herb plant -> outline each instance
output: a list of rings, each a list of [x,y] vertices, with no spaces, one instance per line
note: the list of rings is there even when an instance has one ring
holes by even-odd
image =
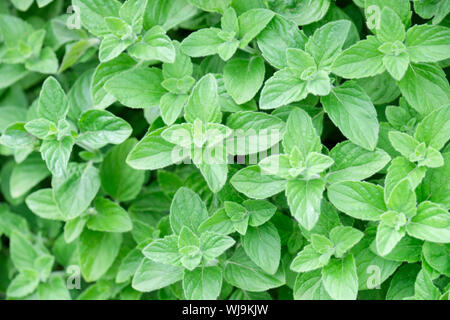
[[[450,299],[450,89],[447,77],[450,65],[450,6],[447,0],[290,0],[1,0],[0,4],[0,299],[338,299]]]

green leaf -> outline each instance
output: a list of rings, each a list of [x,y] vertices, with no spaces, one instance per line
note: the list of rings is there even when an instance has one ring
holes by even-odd
[[[426,116],[419,124],[416,129],[415,135],[414,137],[420,142],[425,142],[427,146],[435,148],[436,150],[440,150],[446,143],[450,138],[450,108],[447,106],[443,106]]]
[[[334,159],[334,164],[330,167],[330,171],[327,176],[327,182],[334,183],[344,181],[359,181],[370,177],[385,167],[391,159],[389,155],[383,150],[378,148],[373,151],[369,151],[358,146],[349,141],[346,141],[337,145],[331,150],[330,155]]]
[[[140,33],[142,29],[145,12],[148,2],[148,0],[127,0],[121,7],[119,11],[120,17],[129,25],[133,27],[133,29],[136,33]]]
[[[78,247],[79,253],[79,261],[83,277],[89,282],[96,281],[102,277],[112,265],[119,252],[122,241],[122,235],[117,233],[101,232],[92,231],[85,229],[81,235]]]
[[[154,68],[140,68],[122,72],[114,76],[103,85],[107,92],[124,105],[131,108],[146,108],[155,107],[159,105],[160,98],[166,93],[165,89],[161,86],[162,78],[162,73],[160,69]]]
[[[17,122],[7,127],[0,138],[0,142],[5,146],[14,149],[29,149],[31,154],[32,149],[36,143],[36,139],[26,131],[25,127],[25,123]]]
[[[287,121],[286,127],[286,131],[283,138],[283,146],[286,152],[291,153],[296,147],[300,152],[302,157],[305,161],[308,155],[312,152],[320,153],[322,149],[320,138],[313,124],[311,117],[302,109],[297,108],[292,110]]]
[[[409,182],[406,178],[400,182],[394,187],[386,200],[386,205],[388,209],[404,213],[407,217],[411,217],[415,215],[416,211],[416,195]]]
[[[217,299],[220,293],[222,286],[222,271],[220,267],[214,266],[208,267],[201,267],[197,268],[192,271],[185,270],[183,280],[183,290],[187,299],[192,300],[213,300]]]
[[[251,261],[249,257],[245,253],[243,248],[238,248],[231,259],[227,261],[224,272],[224,279],[230,284],[246,291],[256,292],[260,292],[281,286],[285,283],[285,274],[281,267],[273,276],[266,273]]]
[[[258,166],[249,166],[237,172],[230,180],[231,183],[236,190],[246,195],[251,198],[258,199],[264,199],[272,196],[283,191],[287,183],[285,180],[274,176],[268,175],[263,174]]]
[[[301,169],[295,168],[292,166],[289,160],[289,156],[285,155],[274,155],[265,158],[259,162],[259,167],[262,171],[262,173],[268,175],[272,175],[279,178],[288,180],[299,175],[303,166]]]
[[[180,253],[186,247],[197,247],[197,249],[200,245],[199,239],[193,232],[189,227],[183,226],[179,234],[178,241],[178,248],[180,249]]]
[[[294,291],[294,300],[331,300],[331,298],[326,291],[321,280],[321,270],[316,270],[310,272],[298,274],[293,291]]]
[[[51,189],[41,189],[31,194],[31,195],[26,198],[26,203],[29,209],[35,214],[40,217],[44,219],[57,220],[64,220],[64,217],[58,208]]]
[[[413,62],[436,62],[450,58],[449,50],[450,51],[450,31],[447,27],[441,26],[425,25],[416,25],[409,29],[408,30],[406,36],[406,41],[407,51],[410,57]]]
[[[82,73],[80,77],[76,80],[68,94],[69,104],[69,110],[68,117],[74,121],[78,119],[84,111],[97,108],[99,109],[103,109],[103,106],[95,106],[92,93],[94,89],[90,87],[93,80],[94,70],[90,69]],[[114,98],[112,101],[115,102]]]
[[[64,136],[61,140],[57,140],[54,138],[48,140],[44,140],[40,148],[40,151],[43,159],[46,163],[48,170],[56,177],[60,177],[66,172],[74,144],[74,139],[70,136]]]
[[[438,244],[430,242],[425,242],[423,246],[423,256],[428,264],[434,269],[447,276],[450,274],[450,262],[448,258],[450,251],[450,245],[448,244],[442,245],[444,244]]]
[[[232,223],[233,229],[242,235],[245,235],[247,231],[248,227],[249,215],[245,207],[237,203],[227,201],[223,203],[227,215]]]
[[[161,116],[164,121],[167,125],[171,125],[175,122],[182,112],[184,107],[188,100],[188,95],[180,95],[171,93],[167,93],[163,95],[160,101],[160,108]]]
[[[317,66],[315,61],[313,57],[308,53],[300,49],[294,48],[288,48],[286,51],[286,56],[287,64],[288,68],[294,71],[298,76],[302,76],[302,75],[306,70],[311,69],[316,70]]]
[[[385,178],[385,186],[384,191],[385,195],[385,199],[389,198],[391,193],[395,186],[403,180],[406,179],[408,180],[411,188],[413,191],[418,186],[424,177],[427,170],[425,167],[418,167],[406,159],[402,157],[396,157],[392,162],[388,169],[387,174]]]
[[[247,210],[249,214],[249,225],[255,227],[261,226],[271,218],[275,214],[276,210],[276,206],[268,201],[262,200],[245,200],[242,204]]]
[[[52,275],[45,283],[41,282],[38,286],[37,289],[33,295],[36,299],[43,300],[72,300],[70,295],[65,281],[62,276],[58,275]]]
[[[79,122],[80,133],[77,139],[77,141],[94,149],[99,149],[109,143],[116,144],[120,144],[128,138],[132,132],[131,126],[124,120],[107,111],[101,110],[88,110],[81,115]]]
[[[267,25],[271,21],[275,14],[275,13],[270,10],[262,9],[258,8],[256,9],[252,9],[247,11],[238,17],[239,29],[240,47],[243,48],[247,46]]]
[[[318,269],[327,265],[329,261],[331,256],[330,252],[325,253],[321,253],[314,249],[312,245],[306,245],[297,255],[293,260],[289,268],[295,272],[307,272]]]
[[[321,100],[325,110],[333,122],[350,141],[368,150],[374,150],[378,140],[378,136],[379,126],[375,109],[370,99],[364,91],[357,85],[353,82],[345,82],[343,85],[332,90],[331,94],[322,98]]]
[[[307,178],[319,176],[318,175],[323,172],[330,167],[334,163],[333,159],[325,155],[315,152],[311,152],[306,158],[305,164],[306,166],[306,173],[304,174]]]
[[[386,208],[383,196],[383,188],[377,185],[366,182],[359,182],[347,181],[334,184],[328,187],[328,197],[331,202],[336,208],[352,217],[363,220],[374,221],[380,220],[381,216],[386,210]]]
[[[154,170],[166,167],[184,159],[187,157],[186,152],[181,152],[182,150],[164,139],[160,135],[163,129],[159,129],[146,135],[142,140],[137,143],[127,156],[126,163],[132,168],[140,170]]]
[[[220,122],[221,116],[218,98],[217,82],[212,74],[207,74],[200,79],[193,88],[185,109],[185,119],[189,122],[193,123],[197,119],[201,120],[203,123],[214,122]]]
[[[122,260],[116,275],[116,283],[121,283],[130,281],[135,273],[141,262],[143,256],[140,250],[136,248],[137,249],[130,250],[129,252]]]
[[[442,156],[439,151],[435,150],[436,149],[429,147],[426,151],[425,159],[421,160],[418,164],[432,168],[440,167],[444,165],[444,160]]]
[[[363,238],[364,234],[360,231],[356,229],[351,227],[341,226],[337,226],[331,230],[330,235],[330,239],[335,247],[335,251],[336,257],[341,257],[349,250],[353,247]]]
[[[142,250],[143,255],[147,258],[159,263],[163,263],[178,266],[180,265],[181,254],[179,253],[178,246],[178,237],[175,235],[171,235],[165,237],[161,239],[157,239],[153,241]]]
[[[198,13],[197,8],[192,5],[188,2],[184,0],[171,0],[167,1],[163,0],[156,0],[152,2],[152,6],[153,10],[146,10],[146,13],[144,17],[144,28],[148,29],[155,25],[160,25],[166,30],[172,29],[179,24],[183,22],[192,18]]]
[[[193,72],[193,65],[190,58],[182,52],[180,45],[177,41],[173,41],[174,46],[176,54],[175,59],[173,63],[169,63],[165,62],[162,66],[163,74],[164,79],[169,79],[171,78],[180,79],[186,76],[191,76]]]
[[[388,7],[384,7],[381,12],[380,19],[380,23],[379,21],[380,26],[376,33],[378,39],[382,42],[386,42],[403,41],[406,35],[405,28],[400,18],[395,11]]]
[[[16,269],[23,271],[29,269],[34,269],[34,264],[39,255],[38,251],[29,240],[26,235],[22,233],[21,234],[22,230],[13,230],[10,235],[10,257]]]
[[[54,51],[50,48],[46,47],[47,48],[43,48],[39,55],[40,56],[30,58],[25,64],[25,65],[28,70],[45,74],[53,74],[57,73],[59,64],[58,59]]]
[[[123,52],[132,44],[132,40],[122,40],[113,35],[109,35],[104,38],[101,43],[99,50],[99,60],[102,62],[106,62],[111,60],[119,56]]]
[[[428,114],[444,105],[448,104],[450,97],[450,91],[448,82],[442,69],[435,65],[431,64],[411,64],[406,72],[405,76],[399,81],[398,85],[403,96],[413,108],[423,115],[428,115]]]
[[[218,50],[218,54],[221,59],[225,61],[228,61],[235,53],[239,45],[239,41],[237,40],[231,40],[233,41],[228,41],[223,43],[219,45]]]
[[[212,12],[222,12],[231,4],[231,0],[188,0],[191,4],[205,11]]]
[[[121,144],[110,149],[106,155],[100,167],[100,176],[102,188],[112,197],[116,200],[123,202],[135,199],[139,193],[144,182],[145,176],[145,172],[136,170],[130,167],[126,162],[127,156],[136,144],[136,139],[129,139]]]
[[[208,214],[204,203],[196,193],[190,189],[183,187],[176,192],[170,208],[170,224],[173,231],[178,234],[184,226],[191,228],[191,230],[197,233],[198,229],[202,222],[208,218]]]
[[[105,18],[104,19],[106,24],[109,29],[111,34],[116,37],[120,39],[123,39],[130,36],[131,34],[131,29],[129,25],[123,20],[119,18],[115,17],[107,17]]]
[[[224,186],[226,182],[228,175],[228,167],[224,160],[220,159],[213,159],[208,160],[204,163],[199,164],[198,167],[202,175],[205,179],[210,190],[214,193],[219,192]],[[221,162],[217,163],[213,163],[209,164],[208,161],[213,162],[217,160]]]
[[[224,253],[224,252],[235,244],[235,240],[228,236],[212,232],[207,231],[201,233],[200,238],[200,249],[202,253],[204,259],[209,262],[215,259]]]
[[[315,31],[313,35],[306,44],[305,49],[314,59],[319,70],[325,69],[329,69],[332,65],[336,58],[340,53],[345,42],[351,25],[351,22],[347,20],[339,20],[337,21],[329,22]]]
[[[95,35],[101,37],[109,34],[110,30],[107,25],[104,19],[106,17],[118,17],[121,4],[119,1],[113,0],[112,1],[106,0],[74,0],[73,5],[79,7],[81,22],[84,28],[85,28]]]
[[[97,198],[94,203],[95,213],[94,215],[90,216],[87,222],[87,227],[92,230],[96,231],[107,232],[126,232],[131,231],[132,227],[132,223],[130,218],[127,212],[119,205],[105,198]]]
[[[68,110],[68,102],[67,97],[64,91],[58,81],[52,77],[47,78],[42,86],[42,89],[40,93],[38,111],[40,116],[56,123],[60,120],[65,118],[67,114]]]
[[[355,261],[352,255],[349,255],[342,259],[334,259],[322,269],[322,281],[325,289],[332,298],[338,300],[355,300],[358,292],[358,278],[356,268]]]
[[[128,55],[123,54],[110,61],[99,64],[96,69],[92,78],[91,89],[93,103],[100,108],[106,108],[116,100],[112,95],[108,93],[104,87],[105,83],[116,75],[117,75],[129,69],[130,69],[136,65],[136,61],[129,57]]]
[[[141,41],[132,46],[129,51],[130,55],[135,58],[139,60],[150,61],[154,60],[158,60],[167,63],[175,63],[175,48],[172,43],[170,39],[166,34],[164,29],[159,26],[155,26],[144,34]]]
[[[423,242],[421,240],[405,235],[392,250],[392,251],[385,256],[385,258],[391,261],[402,262],[406,262],[411,263],[420,261]],[[376,241],[372,241],[370,245],[370,251],[380,256],[377,250],[376,245]]]
[[[294,22],[286,19],[279,15],[275,15],[263,31],[258,35],[257,40],[258,46],[261,51],[263,56],[270,64],[279,69],[282,69],[288,66],[286,54],[287,54],[289,48],[304,48],[306,37],[303,32],[299,30]]]
[[[182,41],[181,46],[181,50],[187,55],[191,57],[200,57],[217,54],[219,46],[224,42],[219,36],[220,29],[216,28],[208,28],[206,29],[201,29],[191,34]]]
[[[343,51],[333,64],[332,68],[332,72],[339,76],[350,79],[370,77],[380,74],[385,70],[383,63],[383,54],[378,49],[381,43],[375,36],[368,36],[367,39],[358,42],[349,48]]]
[[[224,31],[229,32],[233,32],[238,33],[239,29],[238,20],[236,12],[233,8],[234,7],[230,7],[225,10],[224,11],[221,20],[221,29]]]
[[[373,252],[371,247],[369,248],[371,242],[375,243],[374,238],[376,234],[372,234],[377,230],[372,229],[369,235],[365,237],[350,251],[352,255],[354,255],[357,268],[359,286],[359,290],[374,290],[378,288],[394,273],[401,263],[402,262],[391,261],[381,257]],[[407,237],[403,238],[407,240]]]
[[[30,7],[33,4],[34,0],[13,0],[11,1],[15,8],[16,8],[21,11],[27,11]]]
[[[414,4],[414,9],[421,17],[429,19],[429,18],[433,18],[433,24],[439,24],[445,17],[448,13],[450,9],[449,4],[445,1],[420,1]]]
[[[397,85],[397,83],[387,71],[372,77],[357,79],[356,83],[364,89],[371,99],[374,104],[377,105],[383,104],[391,102],[400,96],[400,91]]]
[[[40,300],[72,300],[66,284],[62,276],[53,276],[45,283],[40,283],[37,289],[37,292]]]
[[[200,225],[199,230],[202,234],[207,231],[226,235],[231,233],[235,231],[233,224],[226,212],[224,208],[218,210],[211,216]]]
[[[66,222],[66,223],[64,227],[64,240],[68,243],[70,243],[77,239],[80,235],[84,229],[88,217],[86,216],[80,216],[76,218]]]
[[[280,262],[281,246],[280,239],[276,227],[270,223],[266,223],[258,227],[248,227],[246,234],[242,238],[242,244],[246,253],[251,260],[263,270],[269,274],[275,274],[278,268]]]
[[[265,70],[263,58],[258,57],[254,57],[249,60],[241,59],[233,59],[227,63],[224,69],[224,80],[225,86],[228,92],[238,104],[244,104],[253,98],[259,90],[263,83]]]
[[[397,56],[387,55],[386,54],[383,58],[383,65],[384,65],[386,69],[393,78],[398,81],[401,80],[404,76],[409,66],[410,61],[409,57],[406,53],[402,53]]]
[[[405,298],[408,298],[414,295],[414,285],[417,275],[420,270],[420,266],[416,264],[406,264],[401,266],[398,270],[394,275],[392,279],[388,290],[386,294],[386,299],[391,300],[401,300]]]
[[[98,40],[81,39],[76,42],[72,43],[66,45],[65,49],[65,53],[60,66],[59,70],[60,73],[65,71],[76,64],[91,47],[96,44]],[[63,26],[66,28],[66,25]]]
[[[26,160],[19,164],[15,165],[11,173],[10,182],[9,180],[10,188],[10,193],[13,198],[18,198],[26,194],[33,188],[50,175],[44,162],[42,161],[37,153],[33,153],[35,154],[30,155]]]
[[[29,74],[29,72],[23,65],[17,64],[1,64],[0,67],[0,89],[3,89],[9,87]]]
[[[287,183],[286,188],[286,195],[291,212],[294,217],[300,224],[302,226],[308,230],[311,230],[317,222],[320,214],[320,207],[324,189],[325,189],[325,183],[320,179],[316,179],[312,180],[292,180]]]
[[[405,231],[404,228],[397,229],[383,222],[381,222],[378,226],[377,230],[376,239],[377,252],[382,256],[384,256],[391,252],[392,250],[405,235]],[[385,215],[391,213],[391,212],[385,213]]]
[[[40,139],[44,140],[52,135],[58,134],[57,133],[58,128],[57,127],[53,122],[43,118],[40,118],[29,121],[25,124],[25,128],[27,132],[35,136]]]
[[[396,131],[391,131],[388,136],[391,143],[394,148],[404,156],[409,159],[411,160],[416,156],[415,152],[420,143],[412,137],[409,135],[405,133]]]
[[[282,138],[282,133],[286,124],[282,120],[277,117],[262,112],[244,111],[232,113],[227,119],[227,125],[229,128],[234,130],[235,134],[228,139],[235,139],[235,144],[227,141],[227,153],[235,155],[242,155],[253,154],[264,151],[277,144]],[[257,143],[254,143],[256,139]]]
[[[415,299],[420,300],[438,300],[441,295],[439,289],[435,287],[429,274],[423,269],[418,273],[414,287],[414,295]]]
[[[134,276],[132,282],[132,287],[136,290],[142,292],[149,292],[157,290],[163,288],[181,280],[182,280],[184,272],[183,268],[172,266],[165,264],[158,263],[148,259],[143,259]]]
[[[428,199],[433,202],[442,204],[446,209],[450,208],[450,198],[449,196],[450,184],[447,178],[446,172],[448,172],[450,165],[450,153],[448,152],[443,154],[445,161],[444,166],[434,169],[428,169],[422,184],[419,189],[420,193],[418,192],[423,200]]]
[[[65,219],[70,220],[82,214],[89,207],[91,202],[95,197],[100,187],[100,181],[98,169],[91,164],[77,164],[73,163],[68,168],[67,172],[62,176],[58,178],[54,177],[52,183],[54,198],[59,208]]]
[[[1,107],[0,108],[0,132],[2,132],[10,125],[17,122],[25,122],[26,120],[26,109],[20,107],[10,106],[3,106]]]
[[[277,72],[270,78],[266,81],[262,90],[259,102],[260,106],[260,109],[264,110],[271,109],[275,109],[293,102],[302,100],[307,97],[306,82],[300,79],[289,69],[284,69]]]
[[[163,87],[173,94],[185,95],[195,83],[195,79],[189,76],[184,76],[184,77],[180,79],[174,78],[169,78],[163,81],[162,84]]]
[[[13,279],[9,285],[6,293],[8,297],[15,298],[20,298],[25,296],[33,292],[37,287],[39,283],[40,279],[40,275],[37,271],[30,269],[26,269],[20,273]]]
[[[0,14],[0,33],[5,43],[9,47],[16,47],[22,39],[24,42],[26,37],[33,32],[33,27],[29,24],[23,20],[17,17],[10,15],[4,14]]]
[[[333,252],[334,252],[333,243],[326,237],[322,235],[318,234],[312,234],[311,239],[311,243],[314,250],[321,254],[329,254]]]
[[[301,26],[309,24],[313,22],[318,21],[324,17],[328,10],[330,6],[331,0],[320,0],[312,2],[305,0],[300,0],[295,3],[294,7],[288,2],[279,1],[274,3],[273,9],[283,15],[287,18],[293,20],[296,24]]]
[[[450,243],[450,217],[449,212],[437,204],[428,201],[424,201],[418,206],[417,215],[413,217],[411,221],[406,228],[408,234],[419,239],[439,243]]]

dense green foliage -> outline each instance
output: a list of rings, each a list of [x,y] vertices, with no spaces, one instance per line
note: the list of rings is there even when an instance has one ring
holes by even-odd
[[[446,0],[122,0],[1,0],[0,13],[0,299],[449,299],[450,283],[450,89],[447,77],[450,65],[450,1]]]

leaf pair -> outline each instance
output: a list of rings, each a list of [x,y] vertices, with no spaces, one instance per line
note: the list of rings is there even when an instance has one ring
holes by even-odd
[[[218,54],[224,62],[231,58],[239,47],[243,49],[262,31],[274,16],[272,11],[258,8],[249,10],[237,17],[235,10],[230,7],[224,11],[221,21],[221,29],[212,27],[206,29],[202,29],[193,33],[183,40],[181,47],[184,53],[192,57],[201,57]]]
[[[222,270],[214,265],[217,258],[235,243],[233,239],[225,235],[208,231],[200,231],[199,227],[208,217],[205,205],[196,193],[186,188],[180,188],[175,195],[170,209],[170,223],[173,234],[160,239],[155,240],[143,249],[143,254],[154,263],[162,265],[171,265],[167,268],[174,268],[181,271],[180,275],[183,280],[183,286],[186,297],[193,299],[201,299],[206,298],[213,299],[217,298],[221,290],[222,276]],[[134,279],[134,285],[138,290],[143,289],[139,281],[140,273],[145,271],[145,262],[139,268]],[[154,288],[146,287],[144,291],[150,291]],[[168,280],[174,282],[178,280],[178,276],[173,280]]]
[[[372,76],[379,74],[386,70],[390,73],[393,78],[399,81],[404,77],[410,63],[432,62],[436,62],[447,59],[450,47],[449,38],[449,32],[447,28],[439,26],[425,25],[417,25],[409,29],[405,33],[405,27],[401,19],[395,11],[385,6],[381,12],[379,25],[379,29],[376,30],[376,37],[370,36],[344,51],[335,62],[333,66],[333,72],[340,76],[351,79]]]

